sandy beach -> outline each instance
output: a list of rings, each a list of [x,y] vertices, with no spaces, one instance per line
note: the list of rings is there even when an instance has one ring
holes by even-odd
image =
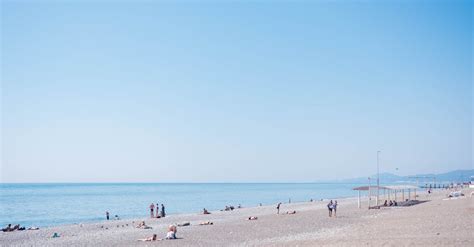
[[[357,208],[357,199],[340,199],[336,218],[329,218],[326,207],[327,201],[283,204],[280,210],[283,214],[277,215],[275,205],[237,209],[233,211],[218,211],[208,215],[193,214],[171,215],[161,219],[113,220],[94,223],[52,227],[35,230],[0,233],[0,246],[7,246],[207,246],[363,246],[429,246],[472,246],[474,242],[473,229],[474,199],[468,196],[458,199],[445,200],[447,191],[442,190],[429,195],[421,193],[417,199],[426,202],[410,207],[389,207],[376,210],[367,210],[367,201],[363,201],[361,210]],[[189,222],[190,226],[178,227],[177,240],[166,240],[151,242],[140,242],[136,240],[157,234],[160,239],[165,237],[168,225],[184,223]],[[153,229],[138,229],[134,227],[142,220]],[[200,226],[199,222],[212,221],[213,225]],[[298,213],[289,215],[283,213],[294,210]],[[258,220],[246,220],[251,216],[257,216]],[[50,238],[55,233],[59,233],[60,238]],[[469,196],[471,190],[466,189],[464,193]]]

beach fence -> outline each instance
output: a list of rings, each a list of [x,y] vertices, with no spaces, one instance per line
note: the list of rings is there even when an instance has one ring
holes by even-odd
[[[363,186],[352,188],[358,192],[358,208],[361,208],[361,191],[366,191],[367,193],[368,206],[369,210],[372,206],[378,207],[380,205],[371,205],[372,194],[377,195],[375,194],[380,194],[381,190],[383,193],[383,197],[387,200],[397,201],[397,200],[401,199],[401,201],[405,201],[405,199],[412,200],[412,191],[413,193],[413,198],[416,199],[416,191],[419,187],[411,185],[405,185],[383,186],[367,186]],[[406,198],[404,197],[407,193]]]

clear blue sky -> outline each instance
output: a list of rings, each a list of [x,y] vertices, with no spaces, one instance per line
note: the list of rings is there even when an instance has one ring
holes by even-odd
[[[331,1],[234,1],[230,3],[204,2],[101,1],[47,1],[1,1],[2,154],[0,179],[4,182],[197,182],[300,181],[365,176],[376,172],[376,151],[381,150],[381,170],[402,175],[472,168],[473,49],[473,1]]]

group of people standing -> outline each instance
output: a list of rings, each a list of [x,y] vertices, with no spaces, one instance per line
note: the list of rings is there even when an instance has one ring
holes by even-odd
[[[332,216],[336,217],[337,205],[338,205],[337,200],[333,202],[332,199],[327,205],[329,212],[329,217],[334,217]]]
[[[161,209],[160,211],[160,207],[158,203],[156,203],[156,216],[154,212],[155,210],[155,206],[152,202],[149,207],[150,209],[150,214],[151,218],[161,218],[166,216],[165,210],[165,206],[162,204],[161,205]]]

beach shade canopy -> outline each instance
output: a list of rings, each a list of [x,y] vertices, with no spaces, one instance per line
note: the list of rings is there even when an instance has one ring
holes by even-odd
[[[392,186],[384,186],[385,189],[394,190],[407,190],[409,189],[414,190],[419,189],[419,187],[412,185],[392,185],[394,186],[390,185]]]
[[[376,190],[377,190],[377,188],[377,186],[359,186],[361,187],[356,187],[352,189],[354,190],[361,191]],[[386,187],[382,186],[379,186],[378,188],[380,189],[384,189]]]
[[[393,198],[396,202],[397,198],[397,192],[401,192],[401,198],[404,202],[405,198],[405,190],[409,191],[408,192],[408,198],[410,201],[411,197],[411,193],[409,192],[413,191],[414,193],[415,199],[416,197],[416,190],[420,188],[419,187],[412,185],[395,185],[379,186],[375,186],[369,185],[371,186],[359,186],[352,189],[358,191],[358,206],[360,209],[361,205],[361,191],[368,191],[368,200],[369,210],[371,207],[370,202],[372,195],[372,191],[377,191],[377,198],[376,205],[374,206],[378,207],[378,199],[379,191],[382,190],[385,197],[385,195],[387,195],[389,200],[391,199],[391,195],[393,194]]]
[[[419,187],[411,185],[395,185],[391,186],[378,186],[379,189],[384,190],[382,189],[391,190],[399,190],[418,189]],[[364,191],[368,191],[370,187],[370,190],[377,190],[377,186],[359,186],[361,187],[357,187],[353,188],[353,190]]]

